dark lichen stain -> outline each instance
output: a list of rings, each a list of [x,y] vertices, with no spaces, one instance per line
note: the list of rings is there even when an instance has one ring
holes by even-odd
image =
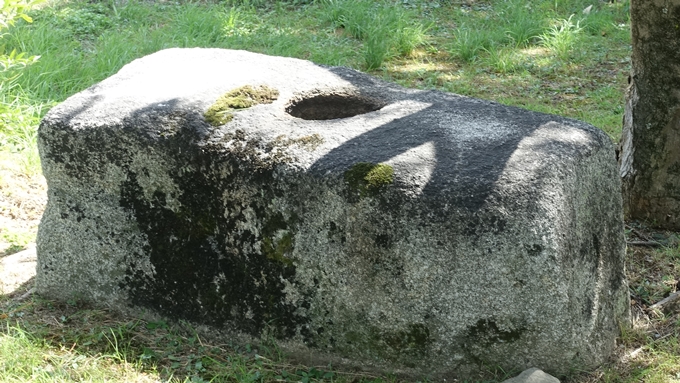
[[[668,169],[668,173],[674,175],[680,175],[680,162],[676,161],[671,164]]]
[[[590,297],[586,297],[583,303],[582,313],[582,317],[584,318],[588,318],[592,316],[593,312],[592,313],[593,307],[593,301]]]
[[[543,249],[542,245],[538,244],[529,245],[525,244],[524,247],[528,254],[528,255],[533,257],[536,256],[540,255]]]
[[[393,331],[386,331],[377,327],[369,327],[364,331],[357,331],[351,330],[346,332],[344,336],[345,341],[349,346],[345,351],[349,353],[365,353],[368,355],[377,355],[387,359],[395,361],[399,360],[405,363],[410,367],[409,363],[414,361],[412,358],[420,358],[426,356],[432,341],[428,327],[424,324],[420,323],[410,324],[404,329]]]
[[[346,243],[346,234],[343,228],[339,227],[335,222],[330,222],[328,226],[327,237],[332,244],[338,242],[343,245]]]
[[[293,261],[288,257],[294,248],[294,235],[289,228],[289,222],[284,218],[282,213],[278,212],[271,217],[265,224],[262,230],[262,234],[263,238],[261,248],[262,253],[270,260],[283,263],[287,265],[292,265]],[[297,220],[297,216],[293,216],[288,220],[294,224]],[[284,231],[282,235],[276,236],[279,231]]]
[[[381,248],[386,249],[390,248],[392,245],[392,237],[388,234],[382,233],[384,234],[378,234],[375,239],[375,242],[377,246]]]
[[[62,219],[66,219],[72,216],[74,216],[77,222],[81,222],[81,220],[85,218],[85,214],[84,210],[80,206],[69,201],[66,204],[67,207],[69,212],[61,212],[60,215]]]
[[[205,119],[211,126],[217,126],[225,124],[233,119],[233,112],[237,110],[248,108],[258,104],[267,104],[271,103],[278,98],[279,94],[277,90],[264,85],[256,87],[247,85],[232,90],[219,97],[208,109],[204,114]]]
[[[527,329],[522,326],[510,329],[501,329],[494,319],[479,319],[475,325],[469,327],[460,340],[461,349],[465,354],[468,359],[481,366],[497,363],[499,355],[496,355],[497,350],[493,345],[504,344],[510,344],[519,340]]]
[[[475,214],[467,217],[467,224],[462,233],[464,236],[474,238],[478,240],[485,238],[489,235],[502,233],[505,229],[507,225],[506,219],[493,214]],[[480,233],[480,228],[483,228],[483,233]]]
[[[344,173],[344,179],[352,196],[360,198],[377,196],[383,188],[394,182],[394,171],[392,167],[386,164],[376,164],[365,162],[359,162],[354,165]]]
[[[490,319],[480,319],[475,325],[468,328],[467,337],[471,343],[477,344],[490,345],[494,343],[505,342],[513,342],[519,340],[526,328],[521,328],[510,330],[503,330],[499,328],[496,322]]]
[[[294,244],[294,217],[285,218],[281,213],[271,211],[268,206],[275,193],[272,171],[261,168],[248,168],[249,164],[233,156],[221,157],[212,152],[210,147],[197,148],[183,141],[180,134],[161,144],[178,146],[183,150],[165,148],[168,152],[180,153],[176,173],[170,175],[181,192],[176,195],[171,209],[166,195],[158,190],[151,199],[146,198],[135,172],[128,170],[127,179],[121,187],[121,205],[133,214],[139,228],[147,238],[148,244],[144,250],[155,270],[152,278],[134,268],[135,260],[131,257],[126,278],[121,287],[128,290],[133,304],[148,307],[170,317],[217,325],[229,322],[246,333],[260,335],[265,328],[280,337],[291,337],[299,333],[308,337],[304,330],[307,318],[299,316],[296,311],[304,302],[289,302],[284,291],[287,283],[295,284],[295,265],[283,256],[290,252]],[[238,200],[223,198],[224,190],[236,190],[245,183],[256,186],[251,195]],[[271,251],[264,255],[256,244],[266,243],[269,237]],[[243,228],[245,222],[254,227],[261,225],[259,232]],[[224,177],[224,169],[241,169],[230,176]],[[286,229],[288,234],[279,235],[274,242],[275,232]],[[247,210],[255,214],[255,219],[245,216]]]
[[[129,167],[138,150],[137,144],[145,145],[151,142],[164,141],[178,135],[196,137],[201,136],[195,126],[205,126],[201,115],[174,110],[169,113],[167,109],[172,109],[175,101],[168,101],[168,107],[160,111],[156,107],[140,109],[130,116],[123,119],[123,124],[113,129],[74,129],[66,122],[59,122],[53,125],[43,121],[38,132],[41,141],[45,143],[41,156],[45,162],[52,161],[61,164],[67,176],[77,179],[86,179],[90,177],[97,177],[108,170],[111,165],[122,168]],[[193,119],[194,124],[186,123]]]
[[[431,342],[429,329],[423,324],[412,324],[408,326],[407,330],[398,331],[393,333],[388,333],[383,336],[386,344],[399,353],[404,353],[410,355],[423,356],[426,352],[428,347]]]

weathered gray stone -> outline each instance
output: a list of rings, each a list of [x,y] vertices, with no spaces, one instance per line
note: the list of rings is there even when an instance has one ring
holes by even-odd
[[[546,373],[539,369],[535,368],[531,368],[524,371],[519,375],[515,377],[506,380],[501,383],[561,383],[558,379]]]
[[[620,189],[612,143],[600,130],[580,122],[446,93],[405,89],[349,69],[322,67],[306,61],[217,49],[168,49],[135,61],[112,77],[72,97],[50,111],[39,129],[39,145],[50,198],[39,230],[37,291],[59,299],[78,297],[123,309],[130,305],[256,337],[266,332],[279,338],[284,348],[303,360],[345,357],[343,363],[365,365],[417,375],[472,376],[482,365],[514,370],[536,366],[555,374],[596,366],[608,355],[628,311]],[[278,99],[233,112],[232,120],[214,128],[202,115],[222,94],[247,85],[278,91]],[[210,120],[230,117],[213,108]]]

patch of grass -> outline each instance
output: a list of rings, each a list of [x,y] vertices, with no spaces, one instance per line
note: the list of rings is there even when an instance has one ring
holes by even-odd
[[[399,27],[398,32],[395,37],[395,48],[398,54],[405,57],[412,55],[417,49],[427,43],[427,31],[430,28],[418,23],[413,23],[410,25],[406,24]]]
[[[628,261],[630,289],[632,297],[635,302],[648,307],[676,291],[680,286],[680,275],[676,274],[680,266],[680,243],[675,235],[670,237],[659,242],[668,244],[657,249],[641,248],[634,248]],[[653,238],[648,237],[644,240],[657,241]]]
[[[138,371],[137,366],[118,359],[115,354],[94,356],[79,353],[65,347],[56,347],[47,345],[44,341],[33,336],[20,327],[7,325],[4,331],[0,332],[0,372],[3,382],[61,382],[84,381],[98,382],[109,381],[114,376],[117,381],[154,382],[158,381],[157,375]]]
[[[584,30],[586,32],[594,36],[606,36],[615,32],[617,28],[616,22],[612,17],[612,15],[594,6],[588,14],[584,15],[580,23]]]
[[[561,59],[564,60],[568,59],[573,48],[578,41],[582,28],[580,25],[580,21],[574,21],[573,15],[566,19],[556,20],[548,30],[540,36],[540,40],[543,46],[549,49]]]
[[[219,46],[224,39],[224,23],[225,13],[221,12],[216,9],[212,12],[206,13],[204,9],[200,7],[190,6],[179,7],[175,14],[172,25],[167,32],[173,37],[175,42],[180,46],[184,47],[203,46]]]
[[[512,0],[503,3],[500,13],[508,21],[505,27],[507,35],[515,47],[524,48],[534,43],[543,30],[543,21],[538,14],[536,9],[532,8],[532,3],[519,0]]]
[[[31,175],[39,174],[40,170],[40,165],[36,146],[37,132],[35,128],[43,111],[43,105],[33,105],[23,102],[19,99],[12,100],[3,100],[6,102],[0,102],[0,147],[16,155],[24,174]]]
[[[397,381],[392,377],[336,372],[331,366],[315,367],[288,364],[275,343],[265,337],[256,343],[241,345],[231,344],[228,339],[222,344],[209,342],[187,322],[172,323],[159,319],[142,320],[118,315],[72,302],[66,304],[42,299],[36,296],[20,302],[0,296],[0,379],[4,382],[68,382],[72,381],[113,382],[264,382],[269,381],[292,382],[329,382],[347,383],[359,380],[366,383],[384,383]]]
[[[515,50],[502,48],[498,49],[484,50],[488,53],[487,60],[487,65],[494,71],[498,73],[505,74],[514,73],[525,69],[523,59]]]
[[[462,26],[456,33],[454,37],[454,41],[450,48],[451,54],[455,57],[460,59],[467,63],[473,63],[478,57],[480,53],[492,51],[503,39],[503,35],[496,30],[479,30],[470,27]]]
[[[376,33],[369,33],[368,37],[364,41],[364,61],[366,70],[375,70],[381,68],[384,61],[390,58],[390,46],[389,42]],[[371,29],[369,32],[373,32]]]
[[[383,62],[396,55],[409,56],[420,46],[426,43],[426,32],[428,28],[415,18],[415,14],[406,9],[387,2],[363,0],[325,0],[325,17],[333,27],[341,29],[353,37],[360,40],[364,43],[364,66],[366,70],[373,70],[381,68]]]
[[[54,16],[60,17],[67,26],[69,30],[77,37],[83,39],[93,39],[102,34],[104,31],[113,27],[118,19],[115,15],[111,15],[111,9],[102,3],[95,3],[91,6],[86,8],[64,8]]]

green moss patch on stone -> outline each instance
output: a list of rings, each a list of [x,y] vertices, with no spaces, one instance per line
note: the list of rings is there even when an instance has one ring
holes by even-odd
[[[375,196],[382,188],[391,184],[394,182],[394,171],[392,167],[386,164],[377,164],[361,162],[354,165],[344,173],[344,178],[351,191],[358,194],[360,198],[368,196]]]
[[[274,140],[272,144],[274,146],[280,148],[288,147],[293,145],[297,145],[310,151],[314,151],[318,146],[324,143],[323,137],[317,133],[309,135],[296,138],[289,138],[284,135],[277,136]]]
[[[262,240],[260,248],[262,253],[269,260],[281,263],[287,266],[293,265],[293,261],[288,257],[294,249],[294,230],[290,227],[295,225],[298,218],[293,214],[287,220],[281,212],[277,212],[266,219],[262,228]]]
[[[261,247],[262,251],[268,259],[290,265],[293,263],[291,259],[285,256],[293,250],[294,244],[294,239],[292,233],[287,232],[279,238],[271,237],[264,237]]]
[[[413,323],[400,330],[390,331],[374,326],[365,327],[363,331],[349,331],[344,334],[344,340],[350,346],[344,350],[350,353],[362,353],[368,351],[368,353],[378,355],[386,359],[395,361],[400,360],[409,366],[411,358],[420,358],[426,356],[432,343],[432,339],[428,328],[425,324],[419,323]]]
[[[267,104],[271,103],[278,98],[279,94],[277,90],[264,85],[255,87],[246,85],[230,91],[219,97],[208,109],[204,114],[205,120],[213,126],[217,126],[225,124],[233,119],[233,112],[237,110],[251,107],[258,104]]]
[[[425,355],[431,342],[429,329],[423,324],[409,324],[408,329],[391,333],[386,333],[383,337],[386,344],[399,353],[415,356],[421,356]]]

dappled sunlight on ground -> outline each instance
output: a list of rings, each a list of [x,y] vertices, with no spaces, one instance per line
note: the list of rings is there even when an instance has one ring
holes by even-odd
[[[25,283],[35,276],[37,260],[35,247],[32,246],[27,249],[4,257],[0,257],[0,295],[8,295],[12,294]]]
[[[454,69],[454,66],[450,64],[442,62],[425,62],[413,60],[414,61],[402,63],[396,63],[388,68],[390,72],[413,73],[421,73],[425,71],[432,71],[445,72]]]
[[[38,338],[19,327],[9,326],[0,333],[0,355],[3,359],[0,365],[3,369],[3,376],[14,382],[27,381],[39,383],[56,382],[117,382],[158,383],[166,381],[153,372],[143,372],[138,364],[125,360],[125,353],[111,354],[92,354],[84,353],[74,349],[76,345],[71,348],[64,346],[58,347],[45,345],[44,340]]]
[[[24,248],[30,243],[34,242],[35,234],[47,200],[46,192],[47,188],[44,177],[40,174],[32,175],[27,175],[21,167],[20,163],[17,159],[18,155],[2,151],[0,155],[0,256],[18,251]]]
[[[550,55],[550,51],[547,48],[543,47],[529,47],[527,48],[519,49],[519,53],[527,57],[544,57]]]

